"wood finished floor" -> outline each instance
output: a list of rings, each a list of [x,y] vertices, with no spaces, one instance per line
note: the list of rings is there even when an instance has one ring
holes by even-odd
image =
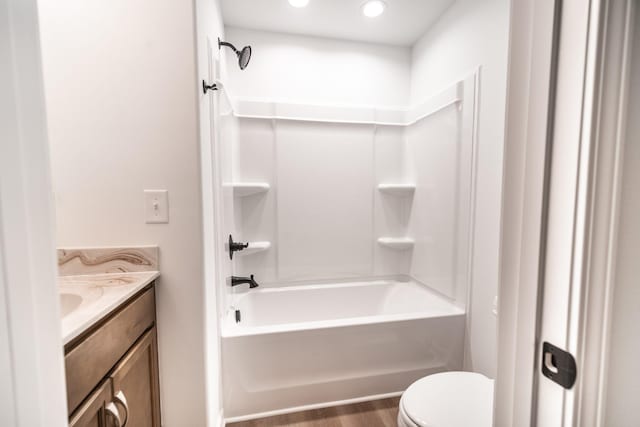
[[[312,410],[275,416],[247,421],[227,424],[227,427],[351,427],[397,427],[398,408],[400,397],[371,401],[347,405]]]

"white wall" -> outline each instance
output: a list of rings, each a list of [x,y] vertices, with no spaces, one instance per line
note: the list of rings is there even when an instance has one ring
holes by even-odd
[[[164,427],[204,426],[206,421],[205,376],[205,326],[203,275],[203,238],[196,68],[194,3],[177,0],[142,1],[114,0],[107,2],[92,0],[43,0],[40,5],[44,69],[58,226],[57,233],[58,246],[140,245],[157,244],[160,248],[161,277],[158,282],[157,297],[162,415]],[[165,189],[169,190],[170,224],[145,225],[143,189]],[[215,19],[215,4],[208,4],[209,19]]]
[[[252,45],[252,57],[249,65],[243,72],[229,72],[229,82],[234,96],[241,98],[254,98],[314,104],[336,104],[394,106],[404,106],[408,102],[411,59],[410,48],[398,47],[258,31],[227,27],[225,33],[227,40],[239,48],[245,45]]]
[[[492,313],[493,298],[497,294],[502,168],[507,61],[509,2],[505,0],[458,0],[412,48],[411,103],[415,104],[452,83],[465,77],[477,67],[481,66],[476,184],[475,234],[474,239],[470,313],[471,319],[468,340],[467,368],[495,378],[496,370],[496,319]]]
[[[640,22],[640,8],[636,8],[630,85],[628,94],[629,104],[627,114],[628,120],[624,150],[623,172],[615,274],[615,282],[611,315],[611,332],[610,336],[605,415],[605,424],[614,427],[637,424],[640,413],[638,398],[640,394],[640,368],[638,364],[640,357],[640,344],[637,328],[640,323],[640,287],[637,282],[640,274],[640,194],[637,187],[640,182],[640,123],[637,119],[640,115],[640,34],[638,30]]]

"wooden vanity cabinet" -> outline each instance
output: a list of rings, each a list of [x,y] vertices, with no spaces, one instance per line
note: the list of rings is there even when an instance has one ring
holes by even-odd
[[[103,427],[107,426],[107,413],[106,406],[112,403],[112,389],[110,380],[105,380],[99,387],[70,418],[69,427]]]
[[[159,381],[157,351],[157,336],[155,322],[155,299],[153,285],[140,292],[92,328],[82,336],[65,346],[65,359],[67,383],[67,398],[70,414],[69,427],[160,427]]]
[[[143,336],[116,367],[110,376],[114,396],[121,392],[127,398],[127,409],[126,427],[160,427],[159,387],[158,378],[156,332],[155,327]]]

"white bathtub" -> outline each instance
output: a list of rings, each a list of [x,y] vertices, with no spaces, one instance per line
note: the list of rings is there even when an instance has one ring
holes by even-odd
[[[222,325],[224,409],[226,421],[236,421],[298,410],[400,394],[409,384],[427,374],[462,368],[465,312],[418,283],[391,281],[310,285],[276,288],[259,288],[237,296]],[[240,321],[236,322],[236,309],[240,311]]]

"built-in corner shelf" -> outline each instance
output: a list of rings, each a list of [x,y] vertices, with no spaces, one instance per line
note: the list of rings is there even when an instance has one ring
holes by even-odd
[[[415,191],[415,184],[407,183],[402,184],[388,183],[378,184],[378,189],[379,191],[397,196],[408,196],[412,195]]]
[[[233,188],[235,198],[236,197],[244,197],[252,195],[266,192],[270,189],[270,185],[268,183],[260,182],[251,182],[249,183],[232,183],[231,185]]]
[[[414,239],[407,237],[398,237],[400,238],[392,237],[380,237],[377,241],[380,245],[385,246],[392,249],[399,250],[407,250],[412,249],[415,243]]]
[[[254,242],[248,242],[249,246],[246,248],[236,253],[241,256],[255,254],[253,253],[261,252],[267,250],[271,247],[271,242],[267,241],[258,241]]]

